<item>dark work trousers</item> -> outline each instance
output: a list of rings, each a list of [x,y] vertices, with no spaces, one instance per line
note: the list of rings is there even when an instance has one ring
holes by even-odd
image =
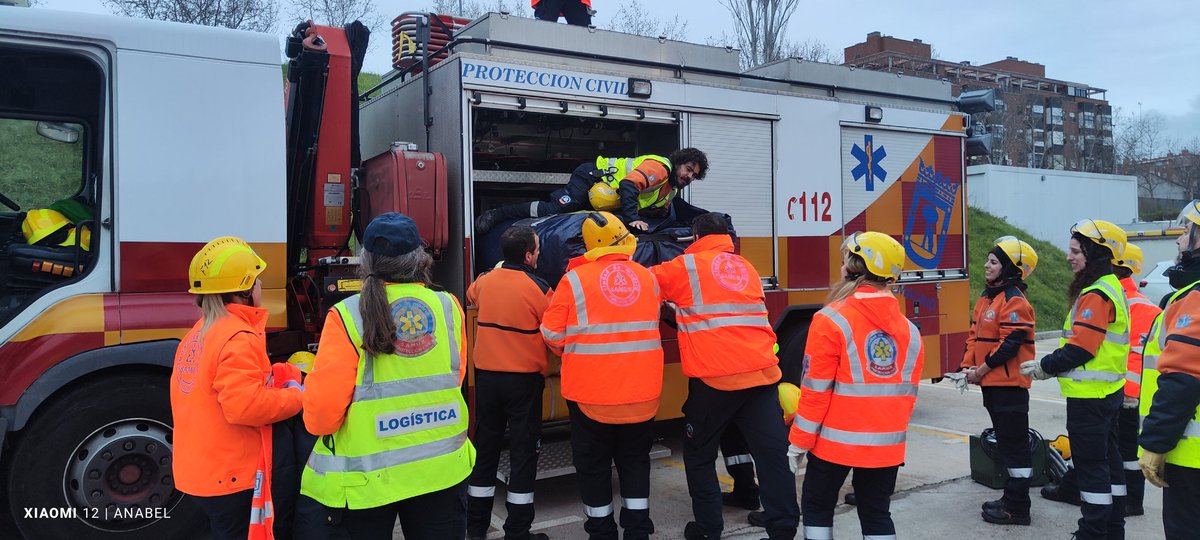
[[[469,480],[467,509],[467,530],[470,537],[486,537],[490,521],[497,477],[497,468],[506,426],[510,435],[510,459],[511,469],[506,498],[507,517],[504,527],[506,538],[517,539],[527,538],[534,516],[534,487],[540,443],[543,390],[546,378],[540,373],[520,373],[498,372],[475,369],[475,417],[474,444],[477,452],[475,465]]]
[[[738,499],[748,500],[758,500],[758,487],[755,480],[755,470],[750,448],[744,436],[736,423],[729,423],[720,438],[720,450],[724,458],[726,471],[733,480],[733,487],[732,491]]]
[[[1016,386],[983,386],[982,391],[984,405],[990,415],[997,442],[1001,464],[1007,469],[1008,477],[1001,500],[1009,513],[1015,516],[1029,516],[1031,503],[1029,493],[1032,475],[1032,452],[1030,447],[1028,419],[1029,405],[1029,393],[1027,389]]]
[[[466,480],[452,487],[374,508],[357,510],[344,510],[340,524],[334,528],[343,531],[353,540],[392,540],[396,519],[400,520],[404,540],[461,540],[465,537]]]
[[[1165,469],[1165,480],[1169,486],[1163,491],[1163,520],[1166,540],[1195,539],[1200,529],[1200,469],[1184,467],[1168,463]]]
[[[311,523],[320,523],[320,505],[299,504],[300,482],[304,466],[316,443],[317,436],[308,433],[303,423],[302,414],[298,414],[290,418],[276,423],[272,425],[273,445],[272,480],[271,492],[274,515],[274,523],[273,530],[276,540],[290,540],[296,536],[295,532]],[[310,513],[310,515],[301,515],[301,511]]]
[[[200,496],[192,496],[193,500],[208,518],[212,533],[211,540],[229,540],[246,539],[249,533],[250,513],[253,491],[251,489],[226,495],[206,497]]]
[[[567,401],[570,413],[572,457],[580,486],[580,494],[587,516],[584,528],[591,540],[616,540],[618,536],[617,524],[613,517],[611,475],[614,462],[618,473],[622,505],[620,524],[626,540],[645,540],[655,531],[649,512],[649,498],[650,452],[653,442],[652,421],[627,424],[604,424],[587,417],[576,403]]]
[[[1077,540],[1105,539],[1118,540],[1124,539],[1125,476],[1121,456],[1118,449],[1118,412],[1124,397],[1123,388],[1106,397],[1089,399],[1067,397],[1067,428],[1081,501],[1081,515],[1076,533]]]
[[[895,535],[895,527],[890,514],[890,498],[894,490],[899,466],[875,468],[851,467],[830,462],[808,452],[801,499],[805,537],[810,540],[831,539],[835,506],[838,502],[839,492],[849,472],[853,469],[852,483],[861,530],[864,537]]]
[[[342,521],[347,510],[343,508],[337,509],[327,507],[315,500],[305,495],[299,495],[296,504],[296,515],[294,523],[293,538],[297,540],[349,540],[349,533],[341,527]]]
[[[767,522],[767,533],[770,538],[794,538],[799,522],[799,509],[796,499],[795,476],[790,472],[787,459],[788,435],[774,385],[764,385],[736,391],[723,391],[710,387],[700,379],[690,378],[688,398],[683,406],[687,430],[683,445],[685,469],[695,520],[706,535],[718,539],[723,529],[721,492],[716,473],[715,461],[722,434],[729,425],[738,425],[762,476],[760,497]]]
[[[535,7],[535,18],[545,21],[556,22],[560,15],[564,16],[568,24],[582,26],[591,26],[591,16],[587,8],[581,0],[540,0]]]
[[[1138,447],[1137,438],[1140,428],[1139,414],[1137,407],[1129,408],[1122,407],[1118,414],[1119,433],[1118,444],[1125,474],[1127,497],[1125,505],[1132,508],[1142,508],[1146,483],[1145,478],[1138,464]],[[1118,507],[1114,508],[1119,511],[1125,509]]]
[[[566,185],[552,192],[547,200],[512,204],[499,207],[495,209],[499,216],[498,222],[510,220],[545,217],[558,214],[574,212],[591,208],[589,197],[589,190],[601,177],[593,175],[598,169],[591,163],[586,163],[576,168]]]

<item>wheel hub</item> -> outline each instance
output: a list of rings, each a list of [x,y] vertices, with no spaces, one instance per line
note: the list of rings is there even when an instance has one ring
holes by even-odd
[[[175,488],[171,472],[171,457],[170,428],[158,421],[146,419],[126,419],[100,428],[84,439],[75,450],[65,472],[65,492],[71,504],[80,509],[79,517],[93,527],[108,531],[128,531],[147,526],[155,520],[130,516],[150,508],[166,508],[168,514],[183,497]]]

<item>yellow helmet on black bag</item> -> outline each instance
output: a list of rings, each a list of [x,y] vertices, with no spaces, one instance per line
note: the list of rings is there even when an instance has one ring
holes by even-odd
[[[637,243],[636,237],[631,234],[619,218],[608,212],[594,212],[588,214],[582,225],[582,234],[586,251],[591,252],[597,249],[607,249],[613,253],[624,253],[632,255]]]
[[[588,194],[589,202],[592,208],[599,211],[608,211],[617,210],[620,206],[620,198],[618,191],[605,182],[595,182],[589,190]]]

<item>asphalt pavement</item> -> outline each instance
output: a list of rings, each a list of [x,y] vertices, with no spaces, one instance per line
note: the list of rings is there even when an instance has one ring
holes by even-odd
[[[980,517],[980,504],[1000,497],[1001,493],[970,480],[968,436],[991,426],[977,386],[962,395],[948,383],[925,383],[921,385],[917,406],[908,431],[907,462],[900,470],[891,509],[899,538],[946,539],[1003,537],[1007,540],[1069,538],[1080,515],[1078,507],[1042,499],[1036,487],[1031,490],[1033,523],[1029,526],[1001,526],[985,523]],[[672,456],[654,461],[652,467],[651,513],[656,527],[656,538],[682,539],[684,525],[693,518],[683,470],[680,430],[668,425],[660,442],[672,450]],[[556,538],[568,539],[587,538],[582,529],[583,513],[573,475],[539,481],[536,487],[537,507],[534,530]],[[1030,426],[1049,438],[1065,432],[1065,402],[1054,379],[1035,382],[1031,391]],[[1126,518],[1127,540],[1162,539],[1161,490],[1147,484],[1144,516]],[[748,525],[745,510],[726,508],[723,515],[726,526],[724,539],[754,539],[766,537],[763,529]],[[855,507],[842,504],[835,511],[834,538],[861,538]],[[490,538],[503,538],[504,489],[499,485]],[[1058,339],[1045,339],[1037,342],[1039,355],[1053,351]],[[718,465],[722,487],[728,491],[731,481]],[[797,478],[797,493],[804,475]],[[850,491],[848,481],[842,492]],[[614,474],[614,494],[618,492]]]

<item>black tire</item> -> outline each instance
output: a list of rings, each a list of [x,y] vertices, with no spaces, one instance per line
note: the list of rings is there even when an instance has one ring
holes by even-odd
[[[780,342],[780,350],[778,354],[780,369],[782,373],[781,382],[789,382],[799,387],[803,378],[804,363],[803,359],[804,355],[809,326],[811,319],[806,318],[785,328],[777,337]]]
[[[173,488],[171,465],[171,413],[167,378],[150,376],[115,376],[87,382],[57,398],[41,410],[21,432],[11,459],[7,488],[9,507],[20,531],[28,539],[136,539],[193,538],[207,529],[207,520],[191,500]],[[144,519],[115,519],[116,508],[129,514],[129,508],[143,508]],[[58,515],[37,515],[42,510],[58,509]],[[28,516],[25,509],[33,509],[35,515]],[[165,514],[169,519],[154,518]]]

